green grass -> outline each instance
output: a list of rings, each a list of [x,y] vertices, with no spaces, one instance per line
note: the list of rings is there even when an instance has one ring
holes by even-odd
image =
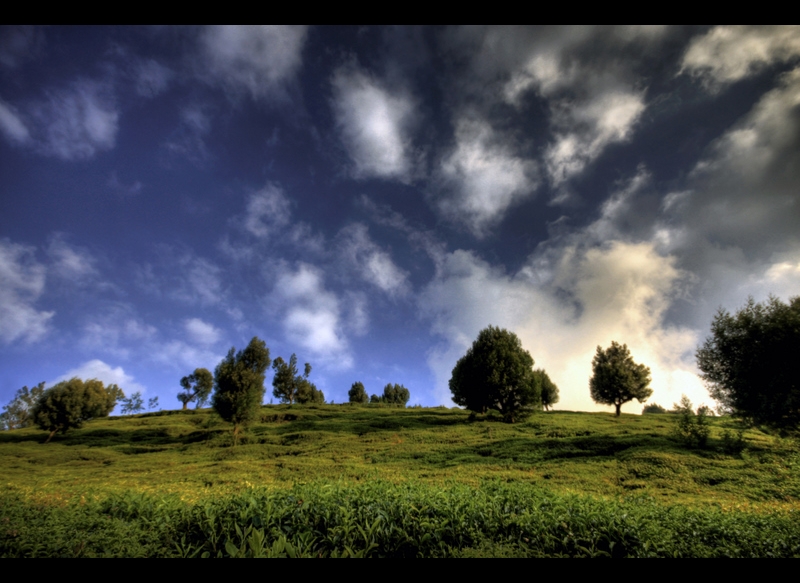
[[[706,449],[688,449],[672,436],[675,416],[555,412],[535,414],[522,424],[505,424],[489,418],[470,421],[468,412],[453,409],[334,405],[290,406],[264,406],[260,421],[232,448],[232,429],[210,410],[175,411],[95,420],[44,445],[45,433],[31,428],[0,433],[0,468],[4,490],[0,503],[0,553],[4,556],[144,556],[265,554],[336,555],[415,556],[480,556],[597,555],[644,556],[797,555],[800,551],[800,527],[795,514],[800,498],[800,449],[797,442],[750,428],[744,433],[746,448],[736,455],[723,451],[723,431],[736,429],[729,418],[711,418],[711,436]],[[379,517],[383,534],[370,543],[366,535],[344,534],[331,543],[332,530],[347,522],[340,513],[360,512],[364,520],[347,528],[370,528]],[[212,507],[226,516],[241,513],[241,520],[204,526],[199,514]],[[431,511],[424,534],[404,518],[423,506]],[[284,507],[287,498],[317,501],[301,521],[294,506]],[[427,534],[431,545],[397,545],[404,536],[417,540]],[[275,506],[275,524],[264,522],[263,508]],[[472,527],[468,518],[471,512],[483,516],[484,527]],[[687,524],[695,524],[691,542],[680,542]],[[81,545],[73,542],[59,530],[80,534]],[[328,512],[332,526],[314,514]]]

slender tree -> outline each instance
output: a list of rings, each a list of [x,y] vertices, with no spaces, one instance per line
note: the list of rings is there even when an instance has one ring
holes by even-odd
[[[30,389],[26,386],[18,390],[13,400],[7,405],[3,407],[4,411],[0,416],[0,428],[9,430],[27,427],[32,425],[31,412],[36,403],[45,390],[45,383],[42,382]]]
[[[291,404],[298,401],[301,388],[304,392],[304,398],[313,394],[309,386],[308,377],[311,371],[311,365],[305,362],[304,375],[299,375],[297,368],[297,358],[296,354],[292,354],[288,363],[280,357],[276,358],[272,365],[275,372],[273,379],[273,396],[282,402]]]
[[[270,364],[269,350],[264,342],[255,336],[245,349],[236,353],[235,348],[231,348],[228,354],[215,369],[214,380],[214,393],[212,399],[212,405],[222,418],[234,424],[234,443],[237,443],[242,426],[253,420],[258,413],[265,393],[264,383],[266,370]]]
[[[649,384],[651,380],[649,367],[634,362],[626,344],[620,345],[612,340],[611,346],[604,351],[599,345],[592,363],[593,369],[593,375],[590,381],[590,393],[593,400],[598,404],[614,405],[616,409],[616,416],[620,415],[622,405],[636,398],[641,403],[645,402],[652,394]]]
[[[542,369],[537,369],[533,371],[533,378],[536,385],[535,389],[541,396],[541,402],[544,409],[548,410],[559,401],[559,391],[557,386],[552,381],[547,373]]]
[[[178,394],[178,399],[183,405],[183,410],[187,409],[187,404],[193,401],[197,403],[196,408],[199,408],[206,404],[211,394],[214,380],[211,372],[204,368],[197,368],[193,373],[182,378],[180,382],[184,392]]]

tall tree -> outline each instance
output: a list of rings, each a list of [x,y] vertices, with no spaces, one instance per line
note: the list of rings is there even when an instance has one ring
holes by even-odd
[[[304,375],[298,374],[297,365],[297,358],[296,354],[292,354],[288,363],[280,357],[276,358],[272,365],[274,371],[273,384],[273,395],[282,402],[291,404],[297,401],[301,388],[307,389],[305,391],[310,393],[309,388],[303,385],[308,383],[308,377],[311,371],[311,365],[305,362]]]
[[[530,354],[525,350],[516,334],[501,328],[490,326],[480,332],[477,338],[467,352],[455,365],[449,384],[455,403],[475,412],[486,412],[489,408],[499,411],[507,422],[513,422],[539,406],[541,402],[532,378],[534,361]]]
[[[549,410],[553,405],[559,401],[559,391],[557,386],[552,381],[544,369],[537,369],[533,371],[533,377],[536,387],[534,390],[538,391],[541,396],[541,402],[544,409]]]
[[[0,416],[0,428],[9,430],[27,427],[33,423],[31,417],[31,412],[40,396],[45,392],[45,383],[42,382],[30,389],[26,386],[18,390],[13,400],[7,405],[3,407],[4,411]]]
[[[616,416],[620,415],[622,405],[634,399],[642,403],[648,399],[652,393],[649,384],[651,380],[649,367],[634,362],[627,345],[620,345],[613,340],[611,346],[604,351],[599,345],[592,362],[593,374],[590,380],[590,391],[592,399],[598,404],[614,405],[616,409]]]
[[[756,423],[789,429],[800,425],[800,303],[800,296],[790,299],[789,304],[782,303],[777,297],[771,296],[766,303],[756,303],[751,296],[745,306],[733,315],[721,308],[711,323],[711,335],[696,352],[697,363],[711,396],[721,404],[723,410]]]
[[[269,350],[264,342],[255,336],[245,349],[236,353],[235,348],[231,348],[228,354],[215,369],[214,380],[214,392],[211,403],[221,417],[234,425],[234,444],[237,440],[242,427],[256,417],[262,403],[265,391],[264,383],[266,370],[270,364]]]
[[[369,403],[369,398],[365,389],[364,385],[359,381],[353,383],[348,393],[349,401],[351,403]]]
[[[402,385],[389,383],[384,388],[383,394],[379,401],[389,404],[405,406],[410,398],[410,391]]]
[[[108,416],[116,405],[118,400],[124,399],[125,395],[117,385],[113,384],[104,387],[103,383],[97,379],[83,380],[75,378],[57,384],[44,392],[38,400],[31,413],[32,420],[39,428],[51,432],[45,442],[47,444],[58,431],[64,433],[72,428],[78,428],[86,421],[95,418]]]
[[[178,394],[178,400],[182,402],[183,406],[183,410],[187,409],[188,402],[196,401],[196,409],[201,407],[209,400],[213,386],[213,377],[210,371],[204,368],[197,368],[193,373],[182,378],[180,382],[184,392]]]

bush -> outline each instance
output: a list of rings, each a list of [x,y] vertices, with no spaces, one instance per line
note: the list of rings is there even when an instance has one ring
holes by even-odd
[[[645,405],[642,411],[642,414],[666,414],[667,410],[663,407],[655,403]]]
[[[674,433],[678,440],[688,447],[696,447],[703,448],[707,445],[710,429],[707,419],[707,407],[700,407],[695,415],[692,409],[692,402],[683,394],[680,404],[675,404],[673,410],[679,415]]]

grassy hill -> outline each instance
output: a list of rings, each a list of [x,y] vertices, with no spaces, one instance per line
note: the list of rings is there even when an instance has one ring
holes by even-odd
[[[76,555],[148,556],[201,555],[417,556],[688,555],[800,555],[800,523],[796,515],[800,498],[800,449],[796,441],[749,429],[742,452],[723,441],[723,432],[736,430],[731,419],[711,418],[711,438],[705,449],[688,449],[672,436],[677,419],[673,415],[615,416],[607,413],[547,412],[512,425],[454,409],[337,405],[287,406],[263,406],[260,422],[252,425],[239,445],[232,447],[231,428],[210,410],[172,411],[95,420],[44,445],[45,433],[31,428],[0,433],[0,467],[4,489],[0,514],[0,552],[1,556]],[[690,524],[692,535],[679,536]]]

